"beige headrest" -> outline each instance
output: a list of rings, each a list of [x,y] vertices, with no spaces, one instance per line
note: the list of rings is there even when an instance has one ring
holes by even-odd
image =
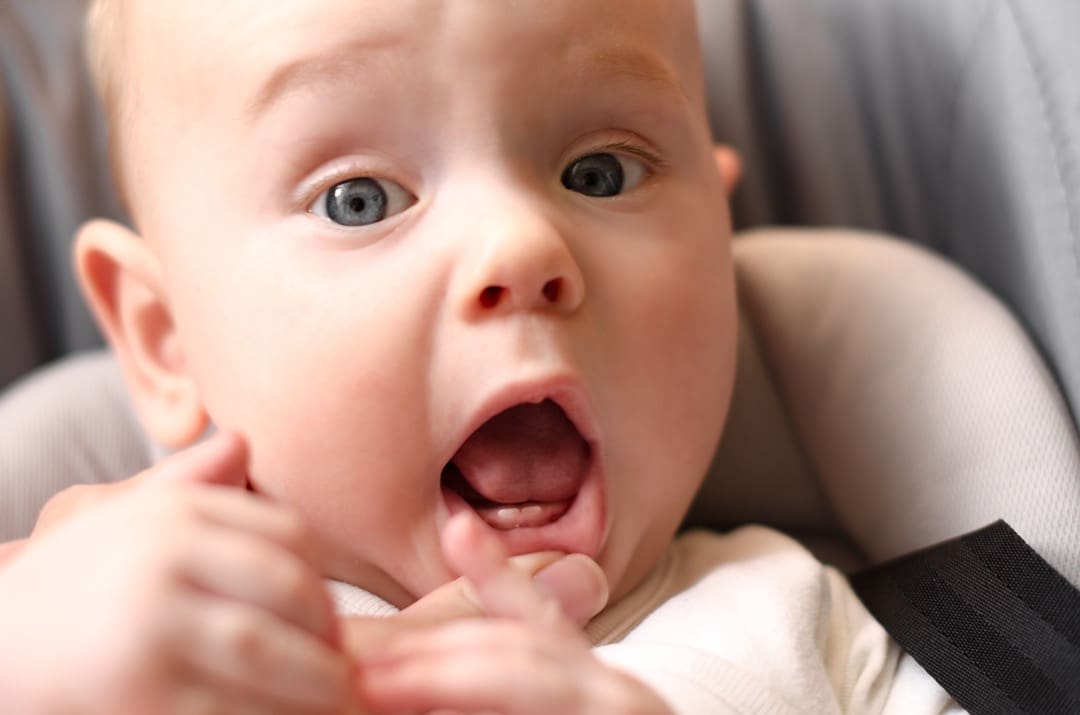
[[[728,430],[693,516],[714,523],[764,521],[798,533],[844,533],[873,562],[971,530],[1003,517],[1074,584],[1080,578],[1080,446],[1071,416],[1040,355],[1008,310],[969,277],[928,252],[907,243],[857,232],[776,230],[745,234],[735,242],[743,326],[740,371]]]

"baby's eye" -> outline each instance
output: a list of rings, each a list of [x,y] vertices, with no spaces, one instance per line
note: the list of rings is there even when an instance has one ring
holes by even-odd
[[[408,208],[414,199],[405,189],[395,182],[389,180],[364,177],[340,182],[318,196],[311,208],[311,212],[342,226],[351,227],[366,226],[383,220]]]
[[[646,165],[639,159],[627,155],[604,152],[586,155],[572,162],[565,170],[561,178],[563,186],[572,191],[593,197],[608,197],[615,196],[634,187],[644,179],[648,172]]]

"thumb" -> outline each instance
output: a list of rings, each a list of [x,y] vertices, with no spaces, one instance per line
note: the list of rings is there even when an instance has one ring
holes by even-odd
[[[134,479],[140,483],[159,484],[163,482],[215,485],[242,489],[248,487],[248,449],[244,438],[236,432],[222,431],[202,442],[169,457],[154,467],[143,472]]]

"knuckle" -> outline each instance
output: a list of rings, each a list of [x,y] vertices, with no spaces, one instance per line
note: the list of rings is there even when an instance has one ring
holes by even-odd
[[[251,662],[263,654],[267,625],[259,616],[252,614],[235,615],[227,621],[222,637],[224,647],[229,654],[240,662]]]

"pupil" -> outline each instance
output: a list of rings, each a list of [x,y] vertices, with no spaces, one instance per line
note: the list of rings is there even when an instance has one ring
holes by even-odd
[[[622,192],[625,177],[621,163],[615,156],[609,153],[597,153],[580,158],[567,167],[562,177],[562,183],[568,189],[587,196],[602,197],[615,196]]]

